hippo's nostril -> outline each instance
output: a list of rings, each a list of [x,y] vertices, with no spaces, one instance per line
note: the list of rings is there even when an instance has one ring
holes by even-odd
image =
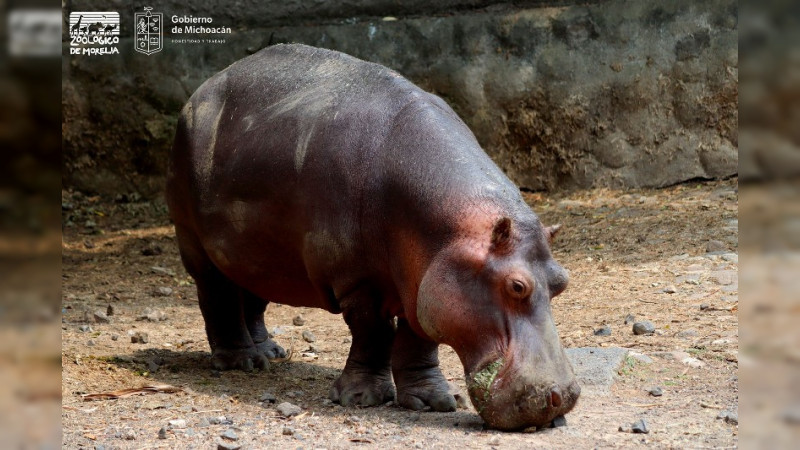
[[[551,406],[555,408],[560,407],[562,403],[562,395],[560,390],[557,386],[553,386],[551,389],[550,396]]]

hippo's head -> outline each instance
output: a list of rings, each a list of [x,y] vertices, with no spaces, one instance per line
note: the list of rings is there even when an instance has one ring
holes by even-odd
[[[527,223],[512,223],[511,219],[503,217],[487,225],[482,232],[459,239],[440,251],[427,270],[420,285],[417,301],[417,318],[421,329],[431,338],[454,348],[464,365],[467,384],[472,402],[483,419],[492,427],[509,430],[549,424],[554,418],[571,411],[580,393],[573,371],[560,342],[550,308],[550,301],[567,287],[567,272],[553,260],[549,244],[558,227],[543,228],[537,218]]]

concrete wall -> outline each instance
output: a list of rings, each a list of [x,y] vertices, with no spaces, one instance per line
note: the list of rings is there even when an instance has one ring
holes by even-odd
[[[64,183],[84,189],[110,193],[135,190],[149,195],[159,191],[177,114],[185,100],[205,79],[234,61],[276,42],[298,42],[338,50],[394,68],[424,88],[442,96],[470,126],[485,149],[516,183],[530,189],[583,188],[597,186],[663,186],[691,179],[727,177],[737,173],[738,23],[736,1],[545,1],[513,2],[450,0],[431,6],[420,0],[399,4],[391,0],[351,0],[336,8],[326,1],[252,2],[212,2],[189,6],[173,1],[161,2],[156,9],[166,15],[213,16],[215,24],[229,25],[235,30],[224,45],[172,45],[168,34],[163,52],[146,57],[132,50],[133,11],[127,2],[73,1],[68,8],[75,11],[116,10],[122,14],[122,39],[119,55],[99,57],[65,56],[62,64]]]

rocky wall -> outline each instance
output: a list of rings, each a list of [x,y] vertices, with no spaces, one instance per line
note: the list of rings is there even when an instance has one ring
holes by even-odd
[[[516,183],[531,190],[598,187],[658,187],[698,178],[723,178],[738,173],[737,101],[738,91],[737,2],[676,0],[519,2],[449,0],[433,8],[428,2],[411,2],[402,7],[390,0],[354,0],[337,9],[328,2],[285,2],[269,11],[268,2],[238,2],[235,10],[220,2],[203,2],[201,7],[165,2],[157,8],[167,15],[213,16],[216,23],[234,28],[224,44],[175,44],[167,32],[163,51],[147,56],[132,51],[132,9],[124,2],[72,1],[64,12],[105,9],[121,11],[122,37],[117,55],[94,57],[64,56],[62,74],[64,184],[102,193],[137,191],[149,196],[160,191],[177,115],[186,99],[207,78],[234,61],[276,42],[297,42],[334,49],[393,68],[426,89],[443,97],[469,125],[487,152]]]

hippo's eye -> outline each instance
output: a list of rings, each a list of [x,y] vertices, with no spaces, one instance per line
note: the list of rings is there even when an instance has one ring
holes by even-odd
[[[508,294],[515,298],[521,299],[525,298],[530,295],[531,291],[531,287],[529,283],[523,280],[516,278],[509,278],[506,285]]]

